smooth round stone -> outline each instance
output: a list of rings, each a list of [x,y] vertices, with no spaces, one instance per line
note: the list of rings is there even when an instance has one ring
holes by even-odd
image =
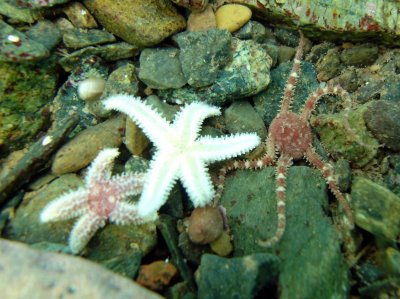
[[[230,4],[219,7],[215,14],[216,16],[217,28],[222,29],[226,29],[230,32],[234,32],[241,28],[245,24],[251,19],[252,14],[251,10],[247,7],[242,5],[233,4]]]

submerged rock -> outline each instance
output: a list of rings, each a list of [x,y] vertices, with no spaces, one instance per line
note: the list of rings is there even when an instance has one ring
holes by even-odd
[[[259,291],[264,288],[273,283],[274,279],[278,272],[278,267],[279,263],[278,258],[270,254],[265,254],[260,253],[256,254],[228,259],[205,253],[202,257],[200,266],[196,274],[196,278],[198,286],[198,299],[228,298],[237,298],[248,299],[255,298]]]
[[[227,178],[224,193],[220,202],[227,209],[228,222],[233,236],[234,248],[234,256],[241,256],[255,253],[268,252],[279,255],[280,260],[280,267],[279,282],[281,294],[280,298],[347,298],[349,287],[348,269],[340,249],[340,243],[338,235],[329,218],[325,215],[324,210],[328,206],[325,182],[319,172],[308,167],[298,167],[294,166],[289,169],[287,177],[286,194],[286,230],[281,240],[270,249],[260,247],[257,242],[272,237],[276,230],[277,216],[276,197],[275,170],[272,166],[262,170],[250,171],[239,171],[233,176]]]
[[[351,194],[352,204],[354,210],[355,222],[357,225],[378,237],[382,237],[391,240],[396,240],[400,234],[400,219],[398,215],[400,214],[400,197],[397,196],[389,190],[382,186],[373,182],[366,178],[360,177],[355,177],[353,181]]]
[[[124,1],[102,0],[86,0],[82,2],[92,13],[100,24],[110,32],[121,38],[127,42],[140,47],[144,47],[156,45],[169,36],[185,28],[186,24],[185,19],[181,16],[170,2],[165,0],[134,0]]]
[[[195,101],[199,101],[217,105],[221,105],[227,102],[256,94],[267,87],[270,81],[269,70],[272,64],[272,60],[263,47],[251,40],[243,41],[236,39],[232,39],[233,57],[232,61],[228,64],[219,72],[216,80],[212,85],[199,89],[189,86],[178,89],[170,90],[162,90],[158,92],[160,96],[168,101],[178,103],[189,103]]]

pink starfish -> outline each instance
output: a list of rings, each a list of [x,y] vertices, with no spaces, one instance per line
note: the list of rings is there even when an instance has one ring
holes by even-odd
[[[118,149],[105,149],[101,151],[92,163],[85,177],[85,186],[59,197],[48,204],[41,213],[40,218],[41,222],[46,222],[64,220],[76,217],[80,217],[74,226],[70,234],[69,241],[69,245],[73,253],[78,253],[82,250],[99,228],[101,228],[105,225],[107,220],[122,225],[144,222],[145,220],[137,216],[137,209],[135,205],[123,201],[121,200],[130,195],[137,195],[142,191],[145,173],[126,173],[111,177],[112,162],[119,154]]]

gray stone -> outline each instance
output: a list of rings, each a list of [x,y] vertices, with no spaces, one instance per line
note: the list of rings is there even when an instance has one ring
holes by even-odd
[[[400,151],[400,102],[395,103],[386,101],[379,100],[381,101],[373,101],[368,104],[367,110],[364,114],[364,119],[367,127],[373,134],[375,138],[389,148],[395,151]]]
[[[157,89],[180,88],[186,84],[186,80],[182,72],[181,64],[179,60],[179,50],[172,48],[160,49],[162,48],[151,49],[150,48],[142,50],[140,57],[140,64],[139,79],[145,83],[148,87]]]
[[[284,63],[290,61],[294,57],[296,50],[296,49],[291,47],[285,46],[279,46],[278,49],[278,64]]]
[[[180,50],[179,58],[182,66],[182,70],[188,84],[194,87],[202,87],[210,85],[216,81],[219,70],[223,68],[232,58],[231,45],[231,34],[226,30],[212,29],[205,32],[185,32],[175,35],[174,39],[179,46]]]
[[[236,298],[249,299],[254,298],[261,289],[267,286],[271,283],[278,273],[278,258],[270,254],[259,253],[242,257],[232,258],[224,258],[208,254],[203,254],[200,266],[196,274],[196,278],[198,287],[198,299],[227,298]]]
[[[256,94],[265,89],[268,85],[270,81],[269,71],[272,61],[266,52],[263,47],[251,40],[243,41],[236,39],[232,39],[232,48],[235,49],[232,62],[219,72],[216,81],[211,86],[202,89],[198,89],[188,86],[179,89],[159,91],[159,96],[171,102],[182,103],[189,103],[195,101],[199,101],[209,103],[216,105],[221,105],[227,102]]]
[[[125,278],[84,259],[65,255],[58,253],[50,253],[32,249],[28,246],[20,243],[4,240],[0,240],[0,263],[1,275],[0,286],[3,298],[29,298],[33,299],[50,298],[96,298],[101,299],[106,298],[125,299],[132,298],[151,299],[164,298],[144,288],[134,282],[130,279]]]
[[[389,190],[382,186],[373,182],[366,178],[360,177],[355,177],[353,181],[351,195],[355,221],[358,226],[368,231],[378,237],[382,237],[391,240],[396,240],[400,233],[400,197],[397,196]]]
[[[378,46],[373,44],[362,44],[360,45],[356,45],[348,49],[344,49],[340,55],[340,58],[343,63],[347,65],[360,66],[365,66],[370,64],[374,62],[378,57]]]
[[[333,78],[339,74],[341,72],[342,68],[342,63],[340,60],[339,56],[339,52],[337,48],[332,48],[334,49],[329,49],[326,54],[322,58],[318,60],[316,66],[318,73],[318,79],[322,81],[327,81]]]
[[[248,101],[235,101],[225,110],[224,114],[226,125],[226,127],[230,133],[252,132],[256,132],[263,141],[267,135],[267,131],[263,121],[259,114],[258,114]]]
[[[61,33],[57,26],[51,22],[46,20],[41,20],[43,21],[39,21],[33,26],[25,33],[27,37],[37,42],[45,47],[46,49],[51,50],[61,41]]]
[[[348,270],[340,249],[340,242],[336,231],[330,220],[324,212],[328,205],[326,190],[326,185],[320,173],[308,167],[291,167],[288,172],[286,190],[286,230],[281,240],[271,248],[267,249],[259,246],[257,241],[272,237],[276,230],[277,218],[275,172],[275,168],[269,167],[263,170],[251,171],[237,171],[235,175],[227,178],[221,203],[226,209],[234,244],[234,256],[240,256],[262,252],[278,253],[281,260],[279,280],[281,294],[280,298],[347,298],[349,287]]]

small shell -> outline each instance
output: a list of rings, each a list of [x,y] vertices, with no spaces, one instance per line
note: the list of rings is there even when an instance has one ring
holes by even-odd
[[[90,77],[80,82],[78,86],[78,94],[80,98],[86,101],[92,101],[98,99],[100,97],[104,90],[106,81],[102,78],[100,77]]]
[[[202,244],[208,244],[212,242],[218,238],[222,234],[223,230],[223,220],[222,216],[218,207],[205,207],[194,209],[189,219],[188,234],[189,238],[193,243]]]

